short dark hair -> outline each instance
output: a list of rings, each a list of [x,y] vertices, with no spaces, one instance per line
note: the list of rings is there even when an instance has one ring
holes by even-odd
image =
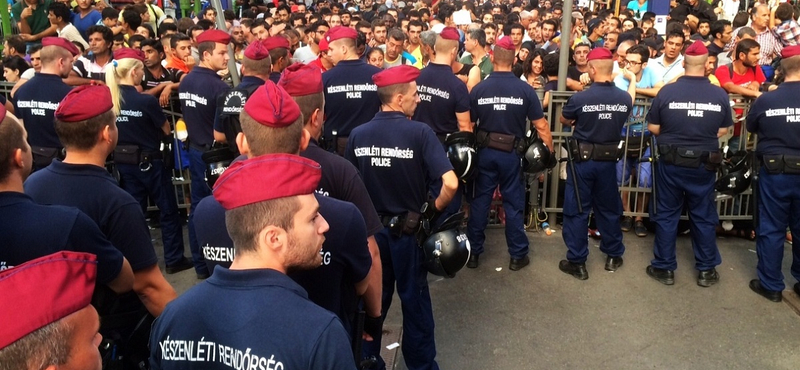
[[[665,42],[671,38],[680,37],[682,40],[683,43],[685,40],[685,34],[681,31],[680,31],[673,29],[672,31],[668,32],[665,38],[664,37]]]
[[[546,24],[552,25],[554,29],[554,30],[558,30],[558,23],[556,20],[552,19],[547,19],[542,22],[542,26]]]
[[[6,116],[0,123],[0,182],[4,181],[11,174],[11,161],[13,160],[14,152],[18,149],[26,150],[24,134],[24,130],[21,122],[17,121],[11,114],[6,114]]]
[[[377,93],[382,104],[388,104],[392,99],[395,95],[404,93],[409,90],[410,84],[407,83],[403,84],[394,84],[382,87],[378,87]]]
[[[543,74],[544,74],[550,77],[555,77],[558,75],[559,63],[559,55],[554,53],[552,54],[548,54],[543,57]]]
[[[631,47],[627,50],[627,54],[629,55],[633,54],[637,54],[641,56],[641,62],[644,63],[648,62],[650,56],[650,52],[649,47],[643,44],[638,44]]]
[[[116,9],[112,7],[107,7],[102,10],[101,15],[102,19],[117,19],[119,16],[119,11]]]
[[[67,148],[72,148],[80,150],[91,150],[97,143],[99,134],[103,129],[106,126],[115,124],[115,115],[112,109],[97,116],[78,122],[64,122],[56,118],[55,121],[55,130],[62,144]]]
[[[235,254],[240,254],[257,252],[259,243],[258,236],[261,231],[268,226],[273,225],[288,231],[293,228],[294,215],[300,210],[300,204],[296,197],[284,197],[251,204],[225,211],[226,226],[229,234],[234,244]]]
[[[171,48],[173,49],[177,48],[177,43],[181,41],[187,41],[191,42],[191,37],[185,34],[181,33],[177,33],[177,34],[171,36],[170,45]]]
[[[112,30],[107,27],[100,25],[94,25],[87,28],[86,33],[87,38],[95,33],[100,33],[107,44],[108,44],[109,48],[112,46],[114,37]]]
[[[26,42],[18,35],[8,35],[5,40],[10,48],[14,48],[17,53],[25,53],[26,49]]]
[[[127,45],[132,48],[135,43],[138,42],[140,43],[140,49],[141,47],[141,42],[147,39],[143,35],[137,34],[130,36],[128,40],[127,41]]]
[[[723,19],[722,19],[715,21],[710,24],[710,34],[715,38],[717,38],[717,34],[723,34],[725,31],[725,27],[727,26],[731,26],[731,22],[727,20]]]
[[[163,35],[170,31],[178,32],[178,29],[177,24],[173,23],[166,23],[162,22],[158,27],[158,33],[159,35]]]
[[[142,24],[142,19],[139,13],[135,12],[133,8],[126,8],[124,12],[123,11],[122,18],[123,22],[127,24],[130,28],[135,30],[137,28]]]
[[[212,41],[204,41],[206,42],[202,42],[197,45],[198,53],[200,60],[203,61],[204,59],[204,53],[207,52],[214,54],[213,53],[216,46],[216,42]]]
[[[469,28],[468,34],[471,39],[476,41],[480,47],[485,47],[486,45],[486,34],[484,29],[474,28],[470,29]]]
[[[405,41],[407,37],[406,36],[402,29],[395,27],[394,27],[387,32],[387,39],[392,38],[390,39],[394,39],[398,41]]]
[[[152,47],[159,54],[164,52],[164,48],[162,43],[160,41],[153,39],[146,39],[141,42],[140,47],[143,48],[146,46]]]
[[[56,18],[61,18],[62,21],[69,23],[70,19],[71,10],[67,6],[66,4],[58,2],[52,2],[48,8],[48,11],[53,13]]]
[[[748,54],[752,49],[756,48],[760,48],[760,44],[756,40],[752,39],[743,39],[737,43],[735,51],[736,59],[739,59],[739,54],[743,53]]]
[[[205,31],[212,29],[215,25],[213,24],[215,23],[210,20],[206,19],[202,19],[197,22],[196,26],[200,27],[201,28]]]

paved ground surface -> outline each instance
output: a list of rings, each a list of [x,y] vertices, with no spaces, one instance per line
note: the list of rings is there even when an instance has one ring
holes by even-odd
[[[566,253],[559,229],[551,237],[540,233],[529,233],[532,249],[532,264],[519,272],[508,271],[508,256],[502,229],[490,229],[486,249],[478,269],[463,269],[455,279],[442,279],[433,276],[429,278],[436,324],[437,360],[442,369],[791,369],[800,369],[800,318],[787,303],[772,303],[750,291],[747,285],[755,276],[756,255],[754,242],[733,238],[717,238],[724,262],[718,269],[722,282],[710,288],[697,287],[690,237],[678,237],[678,267],[675,286],[665,286],[649,278],[644,271],[652,256],[652,237],[641,238],[625,233],[625,264],[615,273],[603,271],[605,256],[598,250],[598,241],[590,240],[589,280],[581,281],[560,272],[557,266]],[[384,346],[396,341],[401,321],[399,303],[396,297],[385,326],[393,331],[385,336]],[[166,277],[181,294],[197,282],[192,270]],[[783,265],[788,288],[795,283],[789,274],[791,251],[788,243]],[[398,356],[396,369],[405,369],[399,349],[385,350],[386,356]],[[153,231],[156,248],[161,253],[159,230]]]

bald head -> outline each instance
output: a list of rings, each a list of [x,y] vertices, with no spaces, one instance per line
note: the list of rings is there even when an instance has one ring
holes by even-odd
[[[590,77],[593,81],[598,82],[606,82],[611,81],[611,77],[613,70],[613,59],[600,59],[598,60],[592,60],[588,62],[590,69],[594,73],[590,73]]]
[[[686,55],[684,59],[684,63],[685,75],[690,76],[705,76],[705,65],[708,58],[708,54],[704,54],[700,55]]]
[[[437,36],[435,44],[434,49],[437,53],[448,53],[454,49],[457,49],[460,43],[456,40],[452,40],[444,38],[440,36]]]

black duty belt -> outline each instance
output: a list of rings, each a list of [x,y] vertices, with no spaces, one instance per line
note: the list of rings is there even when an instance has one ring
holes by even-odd
[[[718,151],[706,151],[680,147],[672,145],[658,145],[659,159],[665,163],[681,167],[693,168],[697,168],[704,164],[709,171],[716,171],[722,161],[722,154]]]
[[[393,215],[379,214],[380,219],[383,226],[389,228],[391,234],[398,237],[404,234],[409,235],[415,234],[419,228],[421,218],[421,214],[409,211],[408,213],[397,215]]]
[[[196,144],[190,141],[188,144],[190,148],[191,148],[204,152],[211,148],[211,145],[205,144],[207,145],[204,145]]]
[[[791,174],[793,175],[800,174],[800,156],[780,155],[765,155],[761,158],[761,162],[767,173],[772,174]]]

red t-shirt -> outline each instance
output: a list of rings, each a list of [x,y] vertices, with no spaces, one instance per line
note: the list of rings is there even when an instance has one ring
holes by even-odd
[[[721,65],[715,70],[715,75],[719,81],[721,87],[730,82],[743,87],[755,81],[760,85],[766,81],[766,79],[760,66],[747,69],[744,75],[737,74],[734,69],[732,75],[728,65]],[[741,132],[741,121],[735,119],[734,131],[733,136],[739,136]],[[736,119],[740,118],[743,113],[743,109],[735,109]]]

